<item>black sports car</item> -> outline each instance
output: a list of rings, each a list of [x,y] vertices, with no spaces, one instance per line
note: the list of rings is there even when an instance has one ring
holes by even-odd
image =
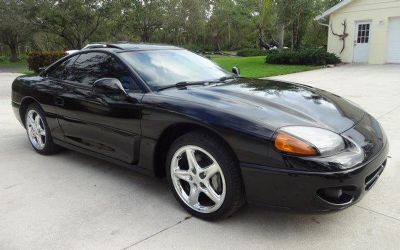
[[[230,215],[247,202],[262,204],[267,206],[312,211],[327,211],[345,208],[357,202],[373,186],[385,167],[388,150],[388,143],[382,128],[374,118],[357,106],[334,94],[308,86],[278,81],[242,78],[238,74],[238,69],[234,69],[235,74],[229,73],[207,59],[180,48],[170,46],[135,44],[114,44],[81,51],[67,56],[49,66],[38,76],[19,76],[12,85],[12,104],[16,116],[27,130],[29,140],[37,153],[48,154],[56,152],[60,147],[72,149],[111,161],[156,177],[167,177],[172,191],[179,203],[192,214],[198,217],[211,220]]]

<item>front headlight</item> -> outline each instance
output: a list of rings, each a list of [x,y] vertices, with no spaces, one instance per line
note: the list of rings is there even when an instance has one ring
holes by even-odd
[[[286,153],[304,156],[326,156],[335,154],[345,149],[345,143],[343,138],[339,135],[331,131],[325,129],[313,127],[297,126],[287,126],[289,127],[284,127],[279,130],[275,139],[275,147],[280,151]]]

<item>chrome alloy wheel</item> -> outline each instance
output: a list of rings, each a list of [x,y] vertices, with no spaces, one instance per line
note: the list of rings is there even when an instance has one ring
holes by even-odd
[[[45,147],[46,139],[46,132],[44,123],[41,117],[37,111],[33,110],[29,110],[26,117],[26,124],[28,135],[29,138],[32,144],[37,150],[41,150]]]
[[[182,201],[195,211],[202,213],[212,213],[220,208],[224,201],[226,193],[226,188],[225,179],[221,168],[212,155],[205,150],[197,146],[190,145],[179,148],[175,153],[171,161],[171,178],[175,189]]]

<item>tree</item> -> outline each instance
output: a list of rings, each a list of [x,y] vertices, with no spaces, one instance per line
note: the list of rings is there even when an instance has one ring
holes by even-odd
[[[257,32],[254,25],[254,6],[246,0],[215,0],[212,4],[213,7],[211,15],[209,19],[210,27],[210,34],[212,42],[217,50],[226,49],[236,49],[246,47],[254,47],[257,43],[257,35],[253,32]]]
[[[310,18],[308,24],[304,25],[305,31],[304,29],[303,35],[301,39],[301,45],[305,47],[322,47],[326,46],[327,42],[328,34],[328,27],[321,25],[317,22]],[[311,17],[315,17],[315,16],[319,15],[328,9],[340,2],[340,0],[316,0],[313,5]]]
[[[82,48],[85,42],[98,30],[100,25],[106,20],[110,9],[111,0],[32,0],[32,4],[30,7],[31,13],[30,17],[36,28],[42,31],[58,35],[59,36],[64,39],[67,48],[73,49]]]
[[[292,9],[294,13],[293,20],[292,18],[290,26],[291,36],[291,45],[292,49],[299,49],[301,44],[302,39],[308,26],[309,22],[313,22],[314,13],[315,5],[314,7],[315,1],[313,0],[294,0],[292,4]]]
[[[276,16],[276,24],[274,24],[278,27],[279,37],[279,47],[283,48],[286,39],[284,38],[289,37],[289,41],[292,49],[299,49],[304,35],[310,23],[313,22],[313,18],[316,14],[315,13],[315,9],[319,7],[319,4],[325,2],[324,0],[274,0],[274,4]]]
[[[26,42],[29,37],[31,33],[31,29],[29,23],[26,18],[24,13],[24,2],[19,0],[0,0],[0,42],[6,45],[10,48],[11,54],[10,61],[14,62],[18,60],[18,46]]]
[[[267,41],[267,38],[266,33],[268,33],[272,36],[270,40],[275,40],[272,38],[273,16],[274,16],[273,9],[273,1],[271,0],[256,0],[255,4],[256,8],[255,12],[254,13],[256,25],[258,32],[259,42],[259,46],[260,48],[269,49],[273,46],[273,44]]]
[[[164,14],[162,7],[162,0],[125,0],[123,6],[122,12],[126,19],[126,24],[129,25],[131,32],[136,32],[139,34],[141,42],[149,42],[153,33],[162,26],[162,21]]]
[[[312,18],[341,0],[0,0],[2,6],[1,11],[0,22],[1,41],[7,42],[13,51],[14,59],[18,45],[24,43],[27,34],[34,33],[29,41],[36,49],[72,49],[81,48],[85,43],[98,41],[112,42],[124,40],[130,41],[154,42],[175,44],[195,50],[203,49],[216,50],[229,50],[258,47],[267,49],[279,44],[279,47],[289,46],[293,49],[298,49],[305,46],[310,47],[322,46],[326,44],[327,33],[326,28],[317,24]],[[36,28],[32,32],[27,32],[32,30],[30,23]]]

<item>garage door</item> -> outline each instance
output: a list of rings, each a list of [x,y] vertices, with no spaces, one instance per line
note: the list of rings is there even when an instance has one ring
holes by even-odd
[[[388,63],[400,63],[400,17],[396,18],[390,19],[389,23],[388,38],[388,54],[387,58]]]

